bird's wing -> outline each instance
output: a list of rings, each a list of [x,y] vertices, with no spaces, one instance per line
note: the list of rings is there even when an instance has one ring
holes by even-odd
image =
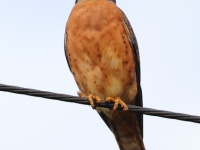
[[[67,32],[65,32],[64,39],[64,51],[67,62],[68,66],[71,72],[71,69],[68,58],[68,54],[67,41]]]
[[[129,21],[123,11],[121,9],[121,11],[123,15],[123,22],[124,28],[126,33],[131,46],[134,58],[134,60],[136,65],[135,72],[136,72],[137,84],[138,92],[137,92],[135,105],[142,107],[143,106],[142,95],[142,91],[140,83],[140,61],[139,50],[136,37],[135,36],[134,32],[131,26]],[[143,134],[143,114],[139,113],[138,114],[138,119],[141,132],[142,136]]]

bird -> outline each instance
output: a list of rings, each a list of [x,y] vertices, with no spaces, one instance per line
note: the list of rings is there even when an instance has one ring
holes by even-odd
[[[145,150],[143,139],[143,115],[140,113],[134,113],[127,111],[128,109],[127,105],[132,105],[143,106],[142,97],[142,91],[140,81],[140,60],[138,44],[136,37],[130,23],[125,14],[116,4],[116,0],[76,0],[69,16],[65,27],[64,44],[65,54],[69,68],[72,73],[80,91],[77,93],[81,97],[87,97],[92,107],[95,108],[105,123],[114,135],[118,144],[120,150]],[[102,102],[113,102],[115,106],[111,110],[107,108],[95,107],[95,103],[100,103]],[[121,106],[123,110],[118,110],[116,109]]]

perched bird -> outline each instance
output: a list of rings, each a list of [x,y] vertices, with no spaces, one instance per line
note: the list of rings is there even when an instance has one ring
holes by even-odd
[[[70,69],[80,90],[79,96],[88,98],[92,107],[94,107],[94,101],[99,102],[103,101],[114,102],[114,106],[113,110],[97,107],[98,112],[104,121],[113,133],[121,150],[144,150],[143,135],[143,116],[139,112],[138,114],[125,111],[128,109],[127,104],[132,105],[142,106],[142,92],[140,84],[140,63],[138,45],[132,28],[127,18],[121,9],[116,6],[116,0],[76,0],[73,8],[66,24],[64,45],[67,61]],[[124,111],[116,110],[119,104],[122,107]]]

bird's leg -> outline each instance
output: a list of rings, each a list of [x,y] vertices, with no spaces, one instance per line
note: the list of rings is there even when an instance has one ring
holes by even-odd
[[[94,101],[98,103],[102,102],[101,101],[101,98],[94,94],[90,93],[88,96],[83,93],[80,91],[79,91],[76,93],[80,96],[78,97],[87,98],[88,98],[89,101],[91,106],[92,106],[93,110],[95,108]]]
[[[107,97],[106,100],[106,102],[113,102],[114,104],[114,106],[112,110],[111,114],[113,114],[120,104],[120,106],[124,109],[122,110],[127,111],[128,110],[128,106],[118,97]]]

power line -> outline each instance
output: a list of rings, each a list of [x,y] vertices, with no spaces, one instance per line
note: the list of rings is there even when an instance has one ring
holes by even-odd
[[[46,91],[42,91],[38,90],[25,88],[14,86],[7,85],[3,84],[0,84],[0,91],[10,92],[13,93],[26,95],[44,98],[55,100],[57,100],[67,102],[82,104],[86,105],[90,105],[89,101],[85,98],[81,98],[76,96],[69,95],[56,93]],[[128,105],[129,110],[127,111],[140,113],[152,116],[156,116],[166,118],[174,119],[191,122],[200,123],[200,116],[197,116],[180,113],[170,112],[171,111],[158,110],[150,108],[141,107],[132,105]],[[96,106],[99,107],[109,108],[111,109],[113,108],[113,104],[106,103],[102,103],[98,104],[96,102]],[[119,107],[118,109],[121,110],[123,109]]]

